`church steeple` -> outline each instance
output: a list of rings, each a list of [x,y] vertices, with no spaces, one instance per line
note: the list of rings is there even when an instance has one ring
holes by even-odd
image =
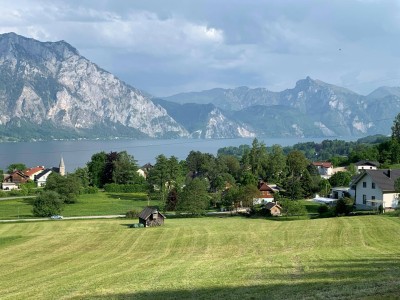
[[[66,175],[65,174],[65,166],[64,161],[62,155],[61,158],[59,166],[59,174],[62,176]]]

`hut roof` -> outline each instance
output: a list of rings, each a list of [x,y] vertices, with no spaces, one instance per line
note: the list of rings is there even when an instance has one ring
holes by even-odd
[[[159,212],[158,208],[154,207],[145,207],[139,215],[139,218],[143,219],[147,219],[150,215],[154,213],[158,213],[164,217],[165,219],[165,216],[160,212]]]
[[[280,209],[281,209],[281,206],[278,204],[274,202],[270,202],[266,204],[265,207],[270,210],[271,209],[276,206],[277,207]]]

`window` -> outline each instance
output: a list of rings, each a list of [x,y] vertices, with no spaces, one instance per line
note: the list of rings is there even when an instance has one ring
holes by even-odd
[[[363,182],[363,188],[366,188],[367,186],[366,182]]]
[[[372,189],[375,189],[375,184],[376,183],[372,182]]]
[[[363,204],[366,205],[367,203],[366,199],[366,195],[363,195]]]

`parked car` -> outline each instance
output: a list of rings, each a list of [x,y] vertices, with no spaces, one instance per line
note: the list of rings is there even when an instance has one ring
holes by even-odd
[[[51,216],[51,219],[57,220],[58,219],[63,219],[63,216],[59,215],[55,215]]]

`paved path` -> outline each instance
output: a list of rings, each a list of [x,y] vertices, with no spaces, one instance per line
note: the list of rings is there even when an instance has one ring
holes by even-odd
[[[21,219],[1,220],[0,219],[0,223],[19,222],[24,222],[43,221],[50,221],[48,220],[56,221],[69,220],[88,219],[106,219],[121,218],[125,218],[125,215],[103,215],[101,216],[85,216],[67,217],[63,217],[63,219],[58,219],[54,220],[50,218],[41,218]]]
[[[0,198],[0,201],[12,200],[17,199],[34,198],[37,196],[11,196],[13,197],[8,197]]]

